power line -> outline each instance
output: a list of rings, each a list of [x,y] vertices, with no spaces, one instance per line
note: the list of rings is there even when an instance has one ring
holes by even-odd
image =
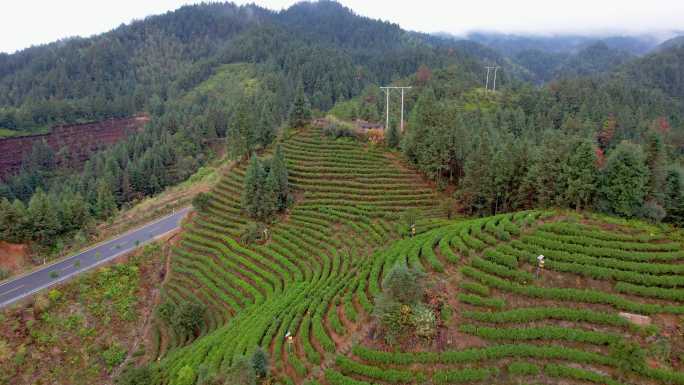
[[[385,90],[386,94],[386,122],[385,131],[387,132],[389,129],[389,111],[390,91],[393,89],[401,89],[401,109],[400,128],[400,132],[403,132],[404,114],[404,90],[413,88],[409,86],[386,86],[384,87],[379,87],[384,90]]]

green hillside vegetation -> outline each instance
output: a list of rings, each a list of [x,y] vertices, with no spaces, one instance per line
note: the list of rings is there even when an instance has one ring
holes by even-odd
[[[576,78],[561,80],[539,89],[512,81],[495,92],[478,87],[478,82],[456,66],[432,70],[423,66],[412,76],[396,81],[397,85],[412,85],[405,98],[408,119],[399,147],[407,160],[443,188],[453,185],[466,213],[478,215],[491,215],[503,212],[544,207],[589,208],[618,216],[643,218],[655,222],[664,221],[682,225],[684,204],[681,150],[683,129],[681,111],[676,101],[658,89],[624,83],[619,77]],[[370,87],[358,97],[339,104],[330,111],[337,118],[378,121],[384,114],[384,101],[379,89]],[[395,95],[391,105],[390,124],[397,128],[400,98]]]
[[[373,257],[386,268],[377,278],[380,283],[392,265],[406,266],[428,272],[427,306],[436,314],[436,337],[426,340],[407,333],[400,344],[390,345],[382,338],[367,337],[357,342],[349,353],[338,354],[334,365],[324,372],[325,383],[335,385],[389,384],[518,383],[567,383],[632,384],[641,383],[684,384],[681,360],[684,349],[681,332],[684,303],[679,288],[683,280],[681,234],[674,238],[654,227],[640,223],[620,221],[609,224],[601,217],[535,211],[501,215],[451,224],[394,244]],[[639,326],[618,315],[619,311],[651,315],[653,323],[647,326]],[[545,268],[537,275],[537,257],[545,255]],[[411,308],[409,312],[419,311],[421,304]]]
[[[155,289],[159,282],[159,274],[163,267],[164,248],[159,242],[146,246],[124,259],[84,274],[69,282],[38,294],[24,305],[20,303],[2,310],[0,333],[0,384],[31,384],[44,383],[67,384],[84,384],[106,383],[115,370],[122,362],[144,355],[144,344],[139,344],[148,318],[146,310],[154,305]]]
[[[684,312],[682,234],[665,227],[595,215],[552,211],[524,211],[476,219],[449,221],[435,204],[442,199],[412,173],[394,165],[396,159],[381,150],[346,139],[331,140],[316,127],[295,131],[282,144],[296,201],[286,214],[268,226],[268,235],[246,242],[243,237],[251,222],[241,209],[241,194],[246,164],[227,175],[210,194],[209,204],[192,219],[179,245],[173,250],[171,279],[164,287],[164,311],[194,307],[203,317],[186,329],[157,316],[151,355],[161,360],[141,370],[156,384],[246,383],[260,383],[268,378],[284,384],[507,383],[523,381],[584,381],[615,384],[651,383],[684,384],[681,363],[684,345],[679,333]],[[258,379],[250,361],[261,349],[268,357],[268,368]],[[650,325],[637,325],[617,314],[623,312],[650,316]],[[410,237],[411,210],[420,207],[417,236]],[[537,255],[545,255],[544,269],[537,271]]]
[[[294,203],[286,214],[268,226],[268,236],[258,231],[255,242],[247,242],[244,236],[253,225],[241,206],[246,165],[237,168],[223,179],[211,193],[208,205],[194,216],[177,247],[173,250],[171,279],[164,287],[164,311],[181,308],[187,303],[200,303],[206,306],[201,326],[191,330],[175,327],[159,319],[156,325],[158,331],[155,352],[162,360],[157,369],[159,383],[177,383],[182,371],[196,373],[223,373],[243,354],[250,354],[258,345],[270,354],[272,371],[276,376],[302,382],[338,348],[339,341],[352,332],[358,322],[372,311],[371,298],[379,289],[367,278],[380,272],[379,260],[367,257],[388,241],[408,232],[408,225],[399,219],[407,209],[420,209],[417,231],[424,231],[443,222],[444,215],[434,191],[413,172],[394,164],[398,161],[380,149],[345,139],[333,140],[323,135],[320,129],[310,128],[293,132],[281,145],[287,164]],[[293,344],[285,344],[283,337],[288,330],[295,336]]]

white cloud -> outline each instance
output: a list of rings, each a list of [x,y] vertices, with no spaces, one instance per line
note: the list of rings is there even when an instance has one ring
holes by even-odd
[[[395,22],[408,29],[429,32],[448,32],[459,34],[474,30],[486,30],[503,32],[544,34],[565,33],[596,34],[619,33],[631,34],[642,33],[664,33],[668,31],[684,29],[684,0],[655,0],[645,1],[623,0],[574,0],[570,1],[534,0],[442,1],[435,0],[397,1],[341,0],[343,4],[366,16]],[[119,0],[115,1],[75,0],[48,1],[28,0],[9,0],[0,5],[0,51],[9,52],[35,44],[40,44],[75,35],[84,36],[104,32],[133,19],[172,10],[192,1],[174,0]],[[273,9],[281,9],[296,2],[285,0],[256,0],[257,4]],[[253,1],[237,1],[246,4]]]

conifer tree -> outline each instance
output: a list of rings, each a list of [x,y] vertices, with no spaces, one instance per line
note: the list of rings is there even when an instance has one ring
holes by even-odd
[[[667,157],[663,140],[662,135],[654,131],[650,131],[647,137],[646,144],[646,160],[649,171],[648,197],[655,200],[658,204],[663,205],[665,200],[665,186],[667,175]]]
[[[279,191],[278,180],[273,168],[271,168],[263,184],[263,192],[261,195],[261,203],[259,209],[259,217],[263,220],[267,220],[278,211]]]
[[[242,199],[243,207],[251,217],[259,217],[259,208],[261,203],[263,174],[264,172],[261,164],[257,156],[253,153],[251,157],[250,162],[245,174],[244,183],[245,188],[244,189]]]
[[[592,200],[596,190],[597,179],[598,173],[596,152],[592,144],[588,141],[581,141],[575,147],[563,167],[563,176],[565,187],[565,198],[567,204],[574,205],[577,210],[587,206]]]
[[[665,204],[666,214],[665,221],[675,224],[679,226],[684,226],[684,178],[683,171],[678,167],[671,167],[668,171],[666,179],[665,196]]]
[[[285,158],[281,146],[278,144],[271,162],[271,168],[273,171],[277,180],[278,197],[277,204],[278,210],[283,210],[287,207],[289,199],[289,177]]]
[[[483,131],[480,136],[478,145],[476,150],[468,156],[464,166],[465,172],[465,176],[462,180],[460,189],[458,193],[462,200],[465,206],[471,213],[482,214],[488,213],[488,209],[491,205],[493,185],[493,177],[491,163],[493,157],[489,139],[487,132]]]
[[[25,228],[28,224],[27,222],[29,219],[25,205],[18,199],[11,203],[7,198],[2,198],[0,201],[0,238],[10,242],[23,242],[26,238]]]
[[[303,83],[300,82],[298,86],[296,91],[295,96],[290,114],[290,125],[293,127],[301,127],[305,125],[311,118],[311,108],[308,100],[304,92]]]
[[[98,218],[103,219],[107,218],[113,214],[116,209],[116,203],[115,198],[111,190],[107,184],[102,180],[97,187],[97,196],[95,206],[95,212]]]
[[[58,218],[58,213],[56,207],[48,196],[43,190],[39,188],[29,202],[27,211],[29,220],[34,238],[40,243],[44,245],[48,245],[53,241],[53,237],[60,232],[60,224]]]
[[[267,377],[269,373],[269,361],[267,355],[261,347],[258,347],[254,352],[251,359],[253,368],[255,373],[257,377],[262,379]]]
[[[396,125],[391,125],[386,135],[385,139],[387,147],[391,148],[395,148],[399,145],[400,141],[400,138],[399,133],[396,127]]]
[[[600,176],[599,203],[601,209],[622,216],[634,216],[641,207],[648,190],[648,170],[641,147],[624,141],[612,151]]]

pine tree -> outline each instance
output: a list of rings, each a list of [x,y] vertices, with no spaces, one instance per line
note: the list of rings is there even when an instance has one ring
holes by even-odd
[[[642,150],[636,145],[625,142],[619,145],[612,151],[600,176],[599,203],[600,209],[619,215],[630,217],[636,215],[643,204],[648,188],[648,170]]]
[[[262,188],[263,190],[261,203],[259,209],[259,216],[262,220],[267,221],[278,211],[279,191],[278,180],[273,168],[272,167],[266,178]]]
[[[646,147],[646,160],[649,170],[648,197],[655,200],[659,204],[663,206],[665,198],[665,186],[667,174],[667,157],[663,140],[662,135],[652,130],[647,136]]]
[[[286,209],[289,202],[289,177],[285,158],[281,146],[278,144],[271,162],[271,169],[274,172],[277,179],[278,187],[278,197],[277,206],[278,210],[282,210]]]
[[[667,215],[664,221],[680,226],[684,226],[684,178],[683,171],[678,167],[671,167],[668,171],[666,180],[665,197],[665,208]]]
[[[269,373],[269,362],[268,357],[262,348],[258,347],[254,352],[251,359],[252,363],[252,366],[257,377],[262,379],[267,377]]]
[[[38,242],[44,245],[50,245],[54,240],[54,236],[58,234],[60,230],[60,224],[58,218],[58,212],[54,204],[45,192],[39,188],[29,201],[27,213],[33,236]]]
[[[425,143],[431,130],[439,126],[439,119],[441,112],[439,108],[433,88],[426,88],[421,94],[411,112],[409,119],[407,132],[403,133],[401,144],[404,155],[411,161],[415,163],[419,163],[419,157]]]
[[[400,141],[400,138],[396,125],[391,125],[388,131],[385,139],[387,147],[391,148],[395,148],[399,145]]]
[[[245,174],[244,183],[245,188],[244,189],[242,199],[243,208],[245,209],[249,216],[255,218],[259,216],[259,212],[262,199],[262,192],[263,168],[257,156],[253,153],[251,157],[250,162]]]
[[[471,213],[480,214],[487,214],[492,201],[493,181],[491,162],[493,157],[489,139],[487,132],[483,131],[480,136],[478,145],[476,150],[469,155],[465,163],[464,169],[465,175],[461,182],[461,186],[458,193],[464,205]]]
[[[11,203],[5,197],[0,200],[0,238],[10,242],[23,242],[27,237],[26,231],[27,222],[29,219],[25,205],[18,199]]]
[[[105,219],[112,215],[116,209],[116,203],[115,198],[111,191],[110,187],[103,181],[99,182],[97,188],[97,195],[95,207],[95,213],[97,217],[101,219]]]
[[[311,108],[308,100],[304,92],[303,84],[300,82],[298,86],[296,91],[295,96],[290,114],[290,125],[293,127],[301,127],[305,125],[311,118]]]
[[[587,206],[593,199],[597,186],[597,176],[598,176],[596,152],[592,144],[588,141],[581,141],[575,147],[568,160],[562,168],[565,187],[565,196],[566,204],[574,205],[577,210]]]

